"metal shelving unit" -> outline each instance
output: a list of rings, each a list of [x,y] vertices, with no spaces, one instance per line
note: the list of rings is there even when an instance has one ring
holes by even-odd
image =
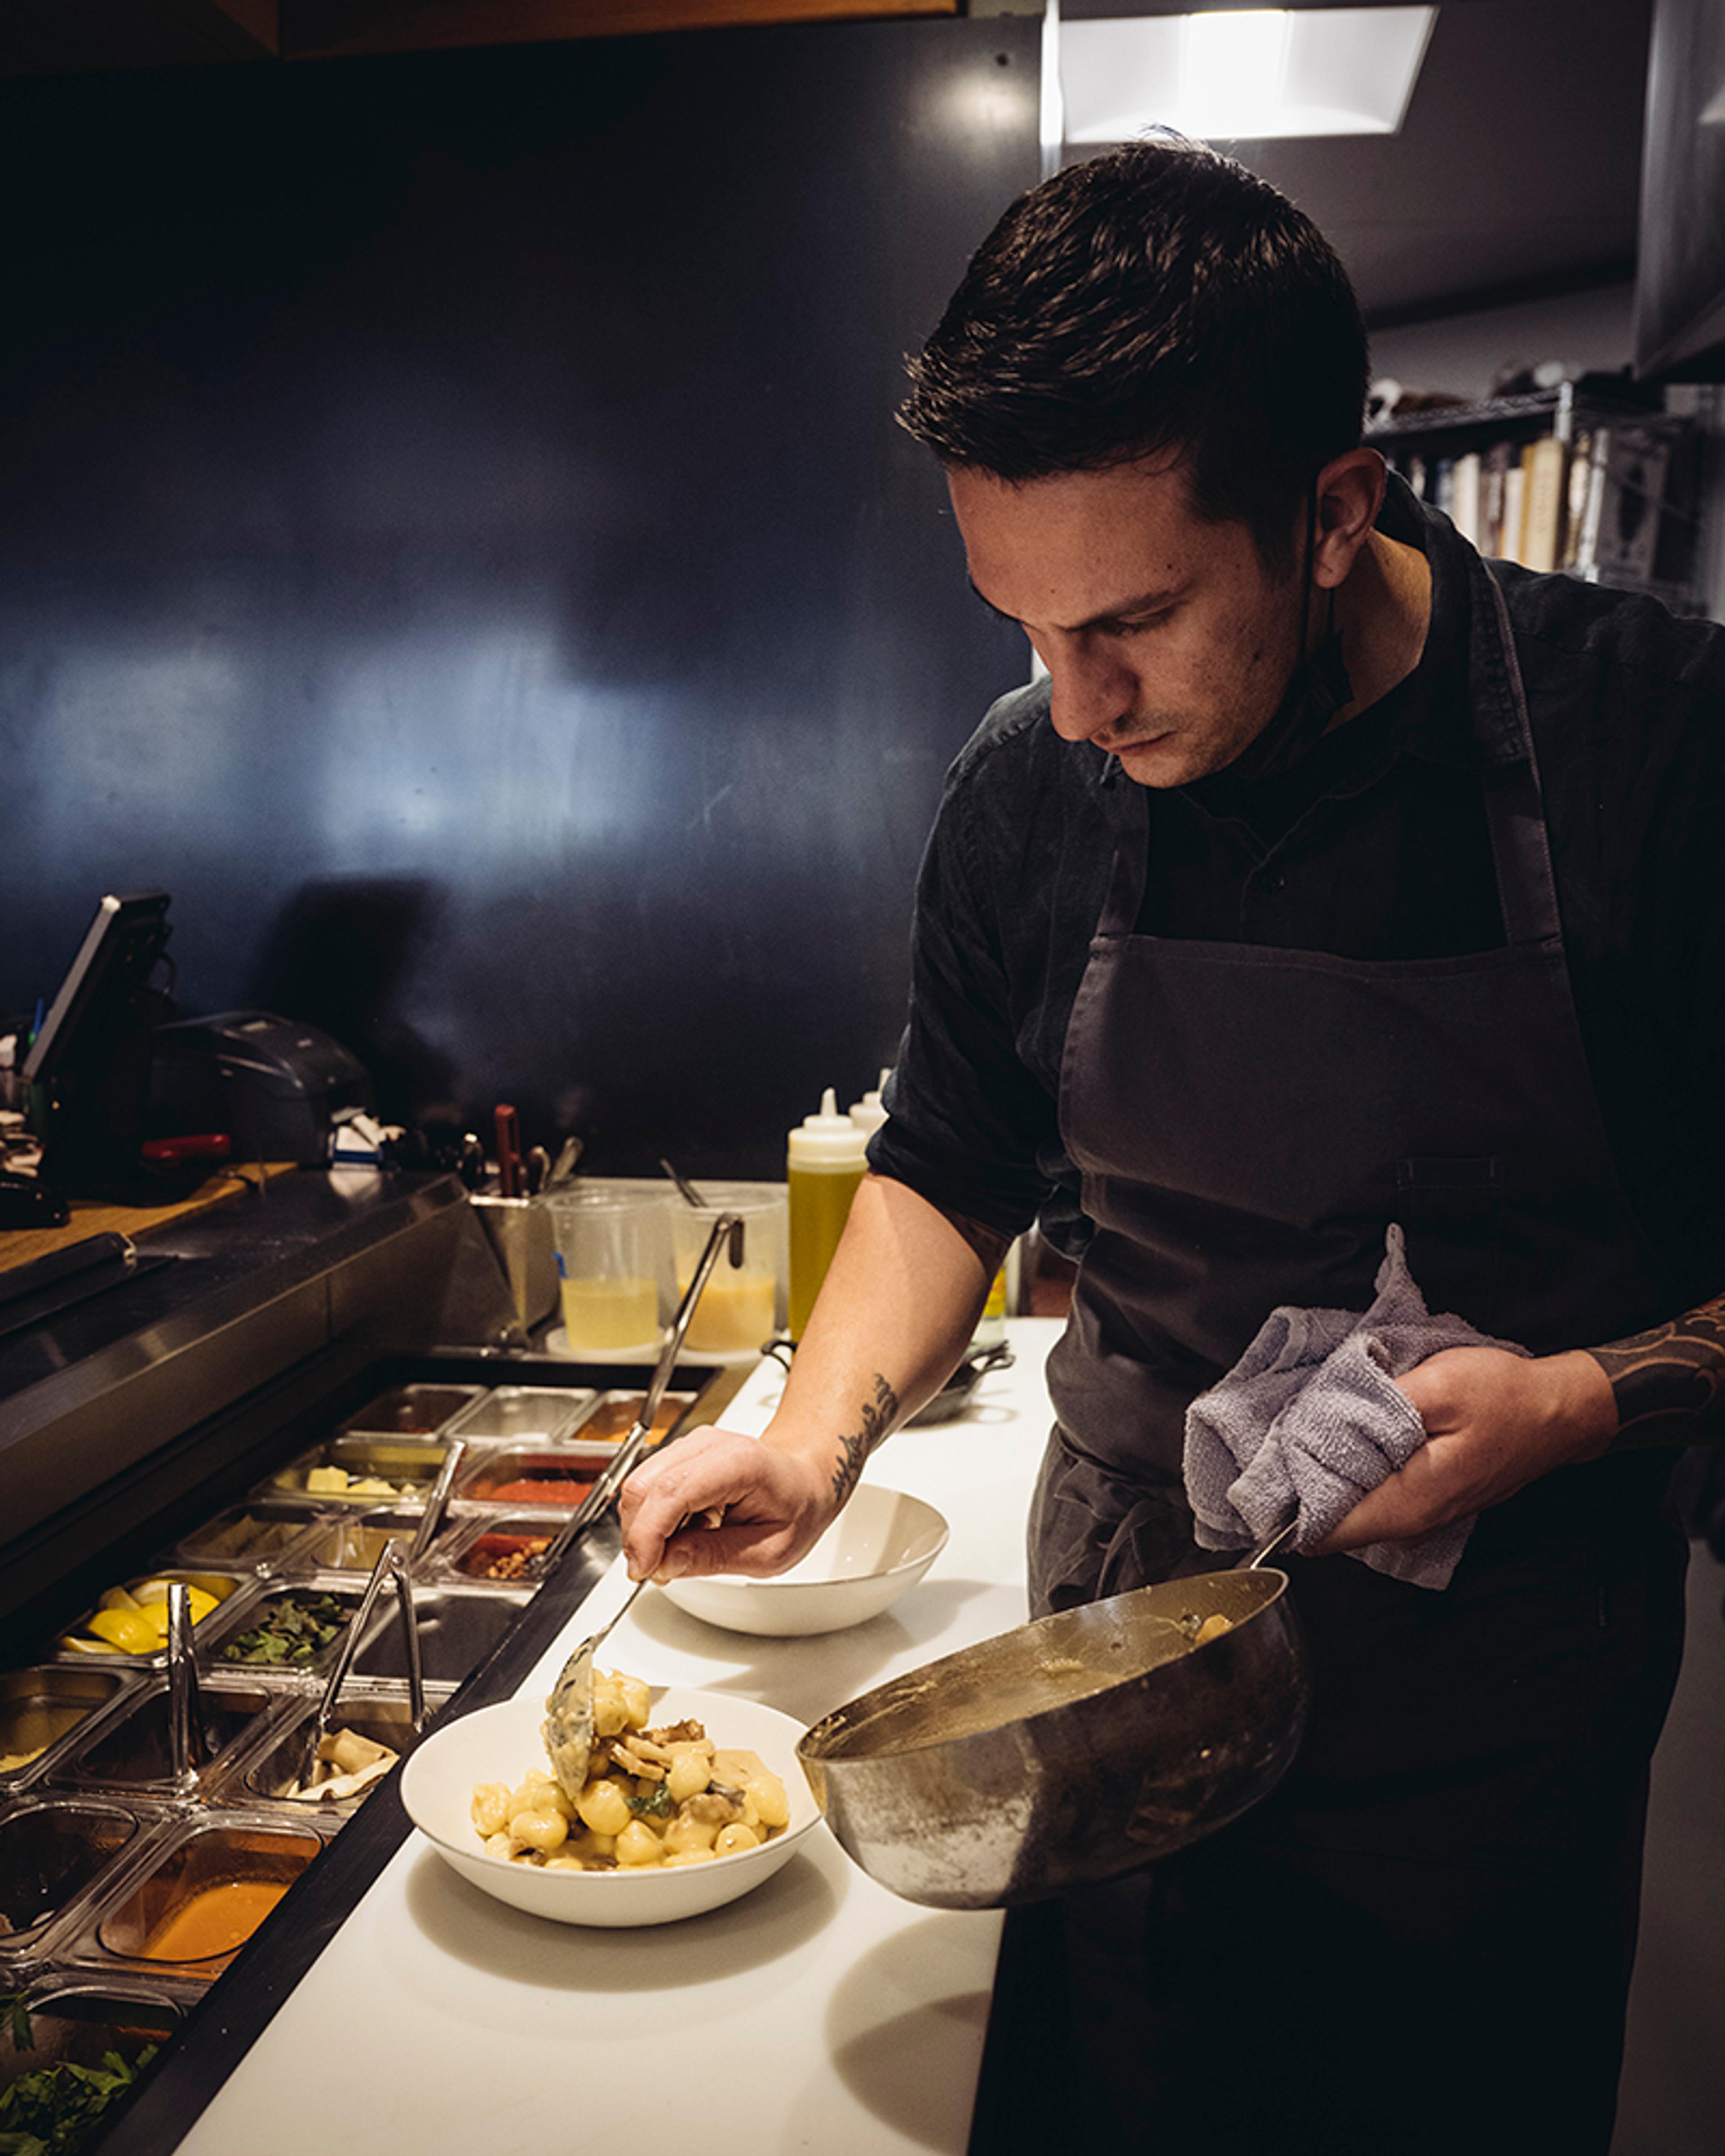
[[[1698,558],[1700,434],[1693,418],[1635,397],[1614,398],[1597,386],[1566,381],[1548,389],[1492,399],[1391,413],[1368,426],[1366,437],[1419,491],[1434,499],[1484,551],[1522,559],[1517,547],[1502,544],[1485,496],[1487,461],[1500,449],[1517,452],[1548,438],[1561,445],[1561,499],[1550,562],[1538,556],[1532,566],[1557,567],[1586,581],[1650,593],[1680,613],[1702,611]],[[1455,468],[1470,458],[1479,459],[1474,476],[1483,482],[1471,518],[1469,501],[1455,500]]]

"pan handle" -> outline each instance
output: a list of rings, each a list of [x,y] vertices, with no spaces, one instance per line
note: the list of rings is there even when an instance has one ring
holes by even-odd
[[[1259,1568],[1292,1536],[1297,1525],[1297,1514],[1286,1522],[1247,1556],[1237,1568],[1251,1569]]]

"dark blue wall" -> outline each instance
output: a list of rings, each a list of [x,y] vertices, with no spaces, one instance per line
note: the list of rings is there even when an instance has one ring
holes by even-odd
[[[695,1173],[777,1173],[784,1130],[829,1083],[854,1096],[891,1055],[901,1016],[910,886],[942,769],[992,696],[1024,675],[1024,647],[970,598],[937,474],[892,422],[903,364],[999,208],[1036,177],[1036,25],[1027,22],[883,24],[704,33],[395,60],[16,83],[0,87],[0,168],[11,210],[0,393],[0,801],[5,838],[0,1010],[50,992],[105,890],[170,889],[180,1003],[192,1012],[251,1004],[321,1021],[371,1062],[393,1112],[480,1117],[512,1096],[535,1139],[580,1128],[598,1169],[638,1171],[669,1148]]]

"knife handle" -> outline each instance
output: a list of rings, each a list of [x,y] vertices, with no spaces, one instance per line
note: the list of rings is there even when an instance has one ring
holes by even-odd
[[[500,1103],[495,1110],[495,1121],[500,1194],[506,1199],[521,1196],[521,1166],[519,1118],[515,1106]]]

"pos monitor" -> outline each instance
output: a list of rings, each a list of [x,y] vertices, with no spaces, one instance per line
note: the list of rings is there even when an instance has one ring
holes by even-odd
[[[23,1067],[33,1127],[43,1143],[42,1179],[64,1195],[124,1195],[139,1184],[152,1020],[157,1013],[148,980],[168,941],[168,893],[153,891],[105,897],[28,1051]]]

